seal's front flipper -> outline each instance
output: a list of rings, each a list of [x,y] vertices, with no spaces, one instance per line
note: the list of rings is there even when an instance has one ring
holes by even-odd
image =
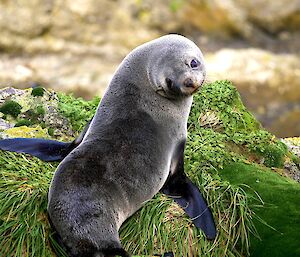
[[[197,186],[193,184],[191,180],[185,175],[184,170],[184,155],[185,141],[181,141],[178,145],[174,152],[170,168],[170,174],[168,180],[160,191],[175,200],[183,209],[192,220],[196,227],[197,227],[204,231],[205,234],[208,239],[214,239],[216,236],[216,229],[212,214],[205,200],[201,194]]]
[[[199,190],[197,186],[192,183],[185,175],[181,175],[170,178],[169,182],[165,185],[161,191],[168,196],[175,200],[176,203],[179,204],[191,219],[195,226],[203,230],[205,234],[208,239],[214,239],[216,236],[216,229],[212,214],[205,200]]]
[[[44,161],[59,161],[65,158],[66,155],[74,148],[72,143],[66,143],[53,140],[49,140],[36,138],[14,138],[10,139],[6,139],[0,140],[0,149],[3,150],[21,153],[26,153],[39,158]]]
[[[103,255],[104,257],[107,256],[116,256],[127,257],[131,257],[131,255],[126,251],[122,248],[110,248],[108,249],[103,249],[102,251],[104,255]],[[97,254],[93,256],[98,256]],[[98,255],[101,256],[101,255],[102,254]]]

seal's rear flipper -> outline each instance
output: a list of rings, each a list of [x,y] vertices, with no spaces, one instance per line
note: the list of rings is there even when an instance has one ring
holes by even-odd
[[[72,150],[77,146],[73,143],[66,143],[53,140],[49,140],[36,138],[15,138],[11,139],[6,139],[0,140],[0,150],[4,150],[9,151],[21,153],[26,153],[39,158],[44,161],[60,161]]]
[[[91,119],[77,138],[72,142],[67,143],[53,140],[49,140],[36,138],[20,138],[6,139],[0,140],[0,150],[4,150],[9,151],[29,154],[38,158],[44,161],[50,162],[51,161],[60,161],[64,159],[69,153],[81,143],[91,123],[92,119]]]
[[[216,237],[216,229],[212,214],[205,200],[201,194],[197,186],[192,183],[189,178],[183,174],[178,175],[170,178],[167,184],[163,187],[162,192],[176,201],[183,209],[192,220],[195,226],[203,230],[207,238],[211,240]]]

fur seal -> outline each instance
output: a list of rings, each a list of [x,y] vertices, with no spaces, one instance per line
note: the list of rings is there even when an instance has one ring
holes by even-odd
[[[216,230],[212,215],[198,188],[184,175],[183,159],[187,130],[187,121],[192,101],[192,95],[203,83],[205,76],[205,67],[201,51],[193,42],[182,36],[176,35],[167,35],[137,47],[122,61],[100,103],[95,115],[79,143],[62,161],[56,171],[50,186],[48,208],[49,217],[71,257],[122,256],[130,256],[121,246],[118,233],[121,224],[159,191],[163,192],[173,198],[193,220],[194,224],[203,231],[210,240],[216,237]]]

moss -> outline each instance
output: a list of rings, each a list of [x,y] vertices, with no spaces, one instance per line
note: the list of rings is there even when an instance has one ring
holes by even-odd
[[[224,132],[227,134],[232,134],[236,132],[245,131],[255,131],[261,128],[260,124],[251,113],[248,112],[242,103],[240,96],[238,92],[234,86],[228,81],[218,81],[213,83],[207,84],[202,88],[198,95],[194,97],[193,113],[192,114],[190,120],[195,123],[198,114],[202,112],[214,111],[217,115],[221,122],[224,126]]]
[[[17,121],[17,123],[15,125],[15,127],[27,126],[27,127],[32,125],[32,122],[31,121],[26,119],[24,119]]]
[[[268,167],[283,167],[284,160],[288,154],[287,147],[271,134],[263,129],[260,124],[255,118],[245,107],[242,102],[239,94],[235,87],[229,81],[218,81],[213,83],[204,85],[200,93],[194,97],[194,101],[189,119],[188,125],[191,136],[189,137],[197,147],[199,151],[192,150],[193,154],[201,157],[203,168],[221,168],[235,160],[253,161],[261,163]]]
[[[42,87],[39,86],[32,89],[31,95],[35,97],[39,96],[43,96],[45,91],[46,90]]]
[[[45,110],[43,106],[37,106],[36,111],[37,114],[42,116],[45,115]]]
[[[284,164],[285,157],[287,156],[288,151],[286,145],[280,142],[277,142],[277,144],[273,144],[266,147],[264,151],[263,153],[262,151],[262,156],[265,158],[264,163],[267,167],[270,167],[283,168]]]
[[[7,100],[0,108],[0,112],[4,113],[2,114],[10,115],[16,118],[21,112],[22,106],[17,103],[17,102],[11,100]]]
[[[28,119],[33,123],[36,124],[38,121],[39,115],[35,110],[31,109],[30,109],[24,113],[24,116]]]
[[[54,129],[52,128],[48,128],[48,133],[50,136],[54,136]]]
[[[49,136],[46,129],[42,129],[40,126],[36,125],[35,127],[31,127],[23,126],[11,128],[6,130],[5,132],[7,136],[17,138],[17,137],[32,138],[48,138]]]
[[[260,238],[253,237],[251,241],[251,246],[250,250],[251,256],[267,257],[268,256],[300,256],[300,249],[299,245],[300,239],[300,210],[299,206],[300,198],[300,184],[288,178],[282,177],[269,169],[265,169],[258,166],[241,164],[242,163],[235,163],[228,166],[219,173],[224,180],[228,180],[233,185],[248,184],[248,193],[254,195],[254,190],[258,193],[265,203],[263,208],[255,208],[254,210],[261,220],[256,220],[255,223]]]
[[[290,157],[293,162],[297,165],[299,166],[300,164],[300,158],[297,156],[293,154],[291,154]]]
[[[69,119],[70,122],[73,130],[79,132],[84,128],[86,124],[93,116],[99,103],[100,99],[99,97],[95,97],[90,101],[86,101],[81,98],[76,98],[71,95],[66,95],[62,93],[60,93],[59,95],[58,93],[59,101],[59,109],[62,114]]]
[[[41,125],[42,122],[43,124],[43,118],[46,112],[45,111],[44,107],[41,104],[34,109],[30,109],[23,113],[23,116],[27,118],[26,119],[30,121],[32,125]]]
[[[41,121],[43,122],[39,122],[41,123],[39,125],[42,127],[40,128],[44,128],[42,129],[46,128],[46,126],[45,122]]]
[[[185,152],[187,165],[196,166],[206,169],[217,168],[221,168],[229,162],[235,157],[239,157],[234,153],[229,152],[229,149],[226,143],[226,135],[219,133],[214,132],[212,129],[203,129],[189,134],[189,135]],[[191,169],[191,167],[187,167],[187,171]]]

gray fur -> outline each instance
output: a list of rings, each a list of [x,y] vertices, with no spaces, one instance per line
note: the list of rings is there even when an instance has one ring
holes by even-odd
[[[176,35],[169,35],[149,42],[134,49],[121,63],[114,76],[80,145],[71,152],[60,164],[55,174],[50,187],[48,210],[50,218],[71,256],[100,256],[107,249],[122,249],[118,234],[118,230],[123,222],[135,212],[161,189],[168,178],[173,156],[177,145],[185,140],[187,131],[187,121],[192,101],[192,93],[196,90],[183,87],[183,83],[186,78],[192,78],[198,88],[202,83],[205,75],[202,53],[194,43],[184,37]],[[166,77],[171,78],[178,91],[175,95],[169,90],[166,84]],[[194,57],[202,63],[198,69],[190,69],[189,64]]]

